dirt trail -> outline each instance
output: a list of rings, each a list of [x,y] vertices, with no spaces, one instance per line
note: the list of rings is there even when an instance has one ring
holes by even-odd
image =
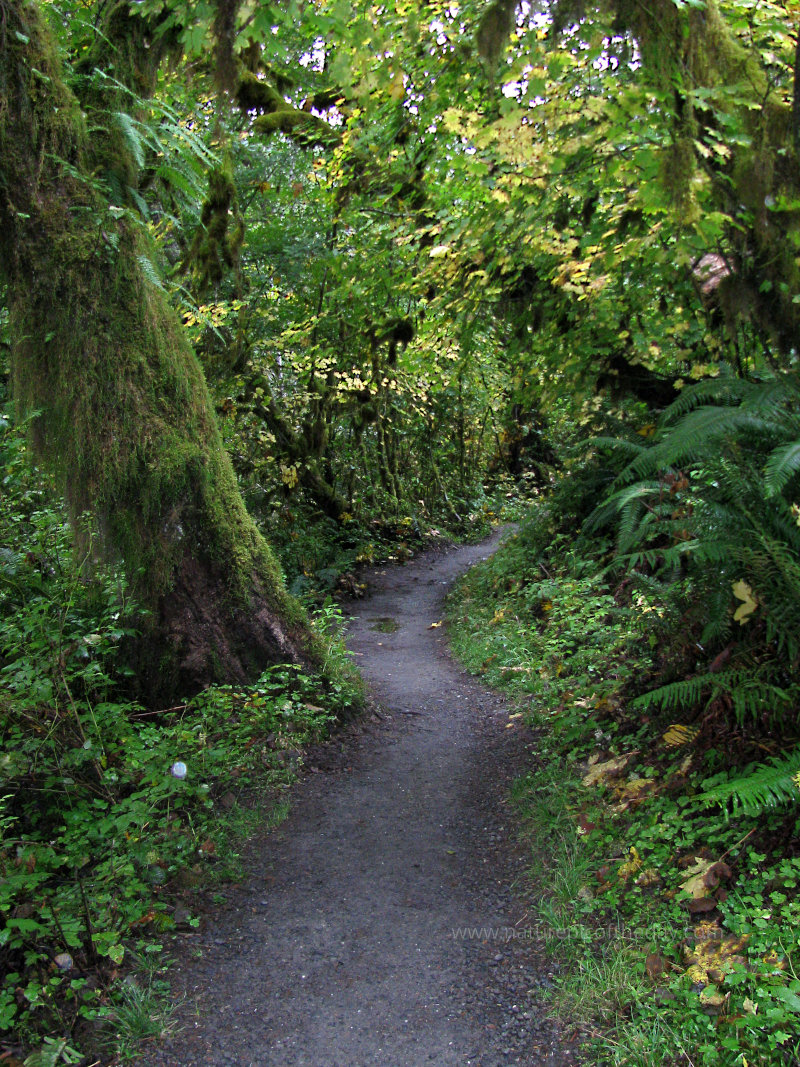
[[[381,710],[378,715],[325,747],[297,786],[291,814],[280,829],[254,842],[248,854],[248,880],[192,942],[179,971],[186,1000],[179,1019],[182,1030],[139,1062],[144,1067],[421,1067],[425,1065],[568,1065],[578,1061],[544,1014],[537,995],[551,980],[535,941],[454,937],[459,928],[529,926],[510,886],[525,864],[515,848],[506,797],[509,781],[533,759],[525,728],[508,728],[508,704],[463,673],[448,657],[442,628],[429,629],[442,618],[442,599],[452,579],[496,548],[500,534],[482,545],[426,554],[408,565],[371,572],[368,598],[351,606],[347,640]]]

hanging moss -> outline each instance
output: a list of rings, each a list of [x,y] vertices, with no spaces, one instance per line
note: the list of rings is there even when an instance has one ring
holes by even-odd
[[[731,229],[728,237],[733,250],[742,315],[752,314],[785,352],[796,346],[800,327],[800,306],[794,301],[800,293],[800,271],[795,253],[800,234],[800,212],[794,209],[777,210],[778,203],[795,204],[800,196],[800,172],[792,134],[792,108],[771,87],[757,50],[747,48],[728,27],[717,0],[708,0],[700,7],[678,6],[671,0],[656,0],[645,6],[634,0],[616,0],[608,5],[616,14],[616,29],[633,33],[639,43],[645,75],[663,91],[675,94],[674,144],[666,154],[662,172],[682,218],[695,222],[698,210],[692,191],[692,179],[699,166],[693,147],[703,137],[703,125],[694,110],[692,90],[737,88],[736,100],[721,94],[717,107],[734,113],[748,143],[733,145],[730,163],[716,162],[713,169],[725,179],[717,184],[718,205],[733,218],[741,217],[741,206],[747,207],[751,221]]]
[[[224,276],[226,267],[234,273],[237,293],[241,293],[242,283],[240,256],[245,234],[244,220],[240,210],[235,186],[231,159],[227,154],[222,165],[211,169],[208,179],[208,193],[201,210],[201,219],[183,263],[184,270],[191,273],[195,291],[199,295],[205,294],[210,288],[218,284]]]

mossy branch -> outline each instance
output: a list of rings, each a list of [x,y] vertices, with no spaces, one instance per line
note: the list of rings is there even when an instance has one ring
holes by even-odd
[[[318,144],[328,147],[335,147],[341,143],[341,134],[317,115],[294,106],[286,101],[279,90],[267,81],[242,68],[236,92],[236,100],[239,107],[245,113],[257,112],[258,116],[253,123],[253,130],[267,137],[279,131],[306,147]]]

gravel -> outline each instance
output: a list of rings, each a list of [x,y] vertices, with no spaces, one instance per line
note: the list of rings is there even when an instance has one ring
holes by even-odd
[[[467,676],[449,657],[442,620],[444,595],[453,578],[496,548],[500,533],[481,546],[432,551],[401,567],[375,569],[367,575],[369,595],[349,606],[348,644],[375,700],[373,713],[339,731],[332,741],[309,754],[306,771],[294,789],[291,814],[278,830],[258,834],[247,849],[245,881],[195,930],[183,937],[173,987],[183,998],[171,1036],[139,1058],[139,1067],[375,1067],[569,1065],[580,1062],[574,1045],[547,1016],[541,992],[552,984],[553,972],[541,944],[529,936],[534,925],[514,887],[529,859],[519,847],[507,798],[512,779],[536,762],[535,739],[519,720],[509,720],[508,701]],[[395,620],[398,629],[386,633],[385,619]]]

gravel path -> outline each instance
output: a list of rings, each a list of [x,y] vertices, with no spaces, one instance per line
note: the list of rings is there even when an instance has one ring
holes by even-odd
[[[380,709],[312,755],[312,764],[295,789],[291,815],[279,829],[255,839],[248,852],[248,879],[184,947],[177,980],[186,997],[178,1018],[182,1029],[139,1061],[141,1067],[418,1067],[425,1065],[572,1065],[577,1055],[545,1015],[538,996],[552,977],[539,945],[522,937],[458,936],[464,928],[523,931],[529,923],[511,887],[526,862],[516,847],[506,797],[510,781],[535,759],[532,735],[512,721],[504,699],[471,679],[449,659],[441,620],[443,595],[453,578],[495,549],[500,533],[482,545],[427,553],[408,565],[369,573],[369,596],[351,607],[347,641]]]

